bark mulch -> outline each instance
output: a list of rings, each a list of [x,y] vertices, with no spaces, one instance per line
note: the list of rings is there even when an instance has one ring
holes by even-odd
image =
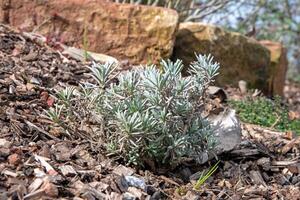
[[[56,89],[62,88],[68,85],[76,85],[90,78],[87,64],[62,55],[59,51],[30,38],[27,34],[13,30],[0,24],[0,199],[136,199],[279,199],[300,199],[300,147],[300,138],[288,133],[282,133],[249,124],[243,124],[243,141],[235,150],[219,157],[221,161],[217,170],[196,192],[193,188],[202,171],[207,170],[214,161],[202,166],[191,166],[185,163],[173,170],[164,174],[153,173],[148,170],[137,170],[114,161],[92,145],[90,141],[82,139],[70,140],[61,135],[59,130],[53,131],[51,121],[44,117],[44,111],[53,105],[56,99],[51,96]]]

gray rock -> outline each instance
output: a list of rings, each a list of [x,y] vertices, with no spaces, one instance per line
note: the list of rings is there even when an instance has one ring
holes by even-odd
[[[129,186],[138,188],[143,190],[144,191],[146,190],[146,186],[145,181],[141,179],[134,176],[126,176],[124,177],[128,185]]]
[[[136,197],[132,194],[128,192],[127,192],[123,194],[122,200],[135,200],[138,198]]]
[[[211,114],[208,118],[208,119],[211,123],[213,127],[216,143],[217,143],[215,148],[214,151],[206,152],[203,153],[201,158],[199,163],[203,164],[215,157],[217,155],[233,150],[236,146],[240,144],[241,140],[241,136],[242,134],[240,122],[236,116],[235,110],[227,108],[222,112],[216,115],[215,114]]]
[[[160,191],[156,191],[151,197],[150,199],[153,200],[157,200],[162,199],[162,195]]]
[[[216,153],[218,154],[232,150],[241,142],[241,128],[240,123],[237,117],[236,116],[235,110],[231,109],[225,109],[225,111],[219,114],[214,116],[210,116],[209,119],[212,123],[214,127],[216,139],[217,140]]]

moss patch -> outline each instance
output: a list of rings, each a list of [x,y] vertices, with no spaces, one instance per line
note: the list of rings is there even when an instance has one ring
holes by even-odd
[[[286,106],[282,105],[280,97],[275,97],[275,100],[268,99],[264,97],[260,97],[256,99],[251,99],[249,98],[245,100],[241,101],[230,101],[229,104],[235,109],[236,109],[239,116],[241,120],[245,122],[273,128],[280,131],[292,131],[300,134],[300,119],[292,120],[289,119],[289,112]]]

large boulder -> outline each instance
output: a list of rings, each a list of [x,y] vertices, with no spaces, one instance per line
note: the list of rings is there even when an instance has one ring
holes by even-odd
[[[278,42],[274,42],[266,40],[262,41],[259,42],[271,51],[271,64],[269,70],[269,80],[268,91],[272,94],[279,95],[283,96],[283,91],[285,83],[287,68],[288,68],[287,51],[282,44]]]
[[[255,40],[244,36],[238,33],[226,31],[219,27],[202,23],[185,22],[180,24],[173,53],[173,59],[181,58],[186,65],[195,60],[195,53],[208,54],[212,54],[215,58],[221,65],[220,74],[217,79],[217,83],[221,85],[232,84],[237,86],[238,80],[243,80],[247,81],[250,87],[258,88],[264,91],[268,91],[268,85],[265,81],[269,78],[268,69],[270,65],[270,51]]]
[[[98,53],[102,53],[113,56],[119,60],[126,60],[133,64],[138,64],[152,62],[156,62],[162,58],[168,58],[172,53],[176,32],[178,25],[178,16],[177,12],[170,9],[146,6],[141,6],[129,4],[122,4],[112,3],[105,0],[8,0],[0,0],[0,22],[9,24],[26,31],[35,31],[46,36],[62,41],[66,44],[81,48],[86,48],[91,51]],[[84,44],[83,40],[87,41]]]

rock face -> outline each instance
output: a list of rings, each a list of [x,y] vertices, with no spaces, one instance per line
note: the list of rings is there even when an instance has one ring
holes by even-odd
[[[260,43],[270,50],[271,54],[271,64],[269,70],[268,70],[270,75],[269,77],[269,81],[268,90],[270,94],[274,94],[283,96],[283,92],[288,64],[287,57],[287,52],[283,45],[282,44],[277,42],[268,41],[264,40],[266,41],[260,41]]]
[[[232,84],[236,86],[239,80],[244,80],[248,82],[250,87],[254,87],[266,91],[268,90],[268,85],[266,82],[269,76],[268,72],[268,68],[270,64],[270,51],[255,40],[244,36],[238,33],[226,31],[218,27],[211,25],[200,23],[187,22],[180,24],[176,39],[175,48],[173,54],[173,59],[181,58],[186,65],[195,60],[195,53],[207,54],[211,53],[221,65],[220,74],[217,78],[217,83],[222,85],[227,84]]]
[[[102,0],[11,0],[0,0],[0,22],[7,23],[11,25],[27,31],[35,31],[56,40],[63,41],[65,44],[81,48],[86,48],[90,51],[106,54],[114,57],[120,60],[127,60],[132,64],[138,64],[150,62],[155,62],[163,58],[168,58],[172,53],[176,32],[178,25],[178,14],[173,10],[161,8],[144,6],[138,6],[130,4],[118,4]]]

